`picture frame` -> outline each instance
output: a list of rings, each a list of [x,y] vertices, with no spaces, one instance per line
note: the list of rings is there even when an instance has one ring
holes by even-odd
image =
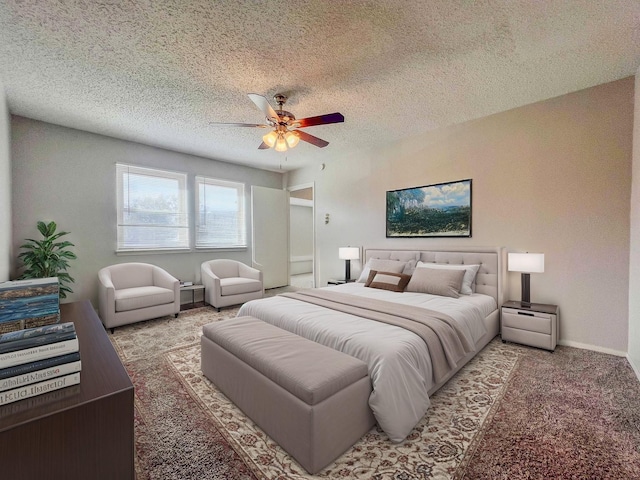
[[[413,237],[472,237],[472,179],[455,181],[388,191],[386,193],[386,238]]]

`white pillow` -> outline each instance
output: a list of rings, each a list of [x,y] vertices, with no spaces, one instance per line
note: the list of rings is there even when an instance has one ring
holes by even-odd
[[[422,268],[426,267],[428,268],[458,270],[464,270],[465,272],[460,290],[460,294],[465,295],[470,295],[473,293],[472,286],[474,284],[476,275],[479,269],[480,265],[449,265],[430,263],[425,263],[420,260],[417,264],[416,268]]]
[[[407,262],[394,260],[390,260],[371,258],[365,265],[357,281],[357,282],[364,283],[368,280],[369,272],[372,270],[395,273],[403,273],[403,271],[407,265]]]

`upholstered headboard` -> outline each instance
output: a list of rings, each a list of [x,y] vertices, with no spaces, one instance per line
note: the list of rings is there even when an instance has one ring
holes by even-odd
[[[365,249],[364,256],[365,263],[371,258],[396,260],[405,261],[414,260],[426,263],[480,265],[475,282],[475,292],[489,295],[495,298],[499,308],[504,303],[505,277],[506,271],[505,250],[501,247],[486,247],[460,248],[450,249],[439,248],[432,250],[407,250]]]

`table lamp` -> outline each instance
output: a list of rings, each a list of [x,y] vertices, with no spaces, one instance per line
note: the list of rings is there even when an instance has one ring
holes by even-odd
[[[360,257],[360,251],[359,247],[339,247],[339,258],[345,261],[345,281],[349,281],[351,276],[350,267],[350,260],[358,260]]]
[[[508,271],[521,272],[521,306],[524,308],[531,308],[530,295],[530,273],[544,273],[544,254],[536,253],[508,253]]]

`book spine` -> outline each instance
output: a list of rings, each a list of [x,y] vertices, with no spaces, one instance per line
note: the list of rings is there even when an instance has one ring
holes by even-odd
[[[0,344],[22,340],[28,338],[55,333],[66,332],[75,332],[75,327],[73,322],[62,323],[31,328],[7,333],[0,335]]]
[[[23,350],[39,346],[76,338],[75,332],[62,332],[58,333],[53,333],[45,335],[27,338],[6,343],[0,345],[0,354],[19,350]]]
[[[72,339],[77,337],[75,331],[61,331],[59,332],[53,332],[46,335],[42,335],[24,338],[20,340],[16,340],[11,342],[0,343],[0,354],[6,353],[18,350],[23,350],[35,347]]]
[[[0,405],[8,404],[20,400],[26,399],[38,395],[53,391],[66,387],[79,384],[80,380],[80,372],[76,372],[68,375],[25,386],[2,392],[0,392]]]
[[[45,395],[39,395],[23,400],[25,401],[11,403],[7,405],[0,406],[0,412],[3,417],[20,413],[30,410],[32,410],[43,405],[50,405],[62,400],[78,395],[81,390],[81,386],[77,384],[51,392]]]
[[[17,351],[0,354],[0,368],[5,368],[16,365],[32,362],[34,361],[79,351],[78,338],[55,343]]]
[[[75,362],[69,363],[56,366],[45,369],[0,380],[0,392],[25,386],[34,383],[41,382],[80,371],[81,369],[81,364],[80,360]]]
[[[16,376],[56,366],[57,365],[74,362],[80,360],[80,356],[79,351],[67,354],[58,356],[5,368],[0,370],[0,380],[7,378]]]

